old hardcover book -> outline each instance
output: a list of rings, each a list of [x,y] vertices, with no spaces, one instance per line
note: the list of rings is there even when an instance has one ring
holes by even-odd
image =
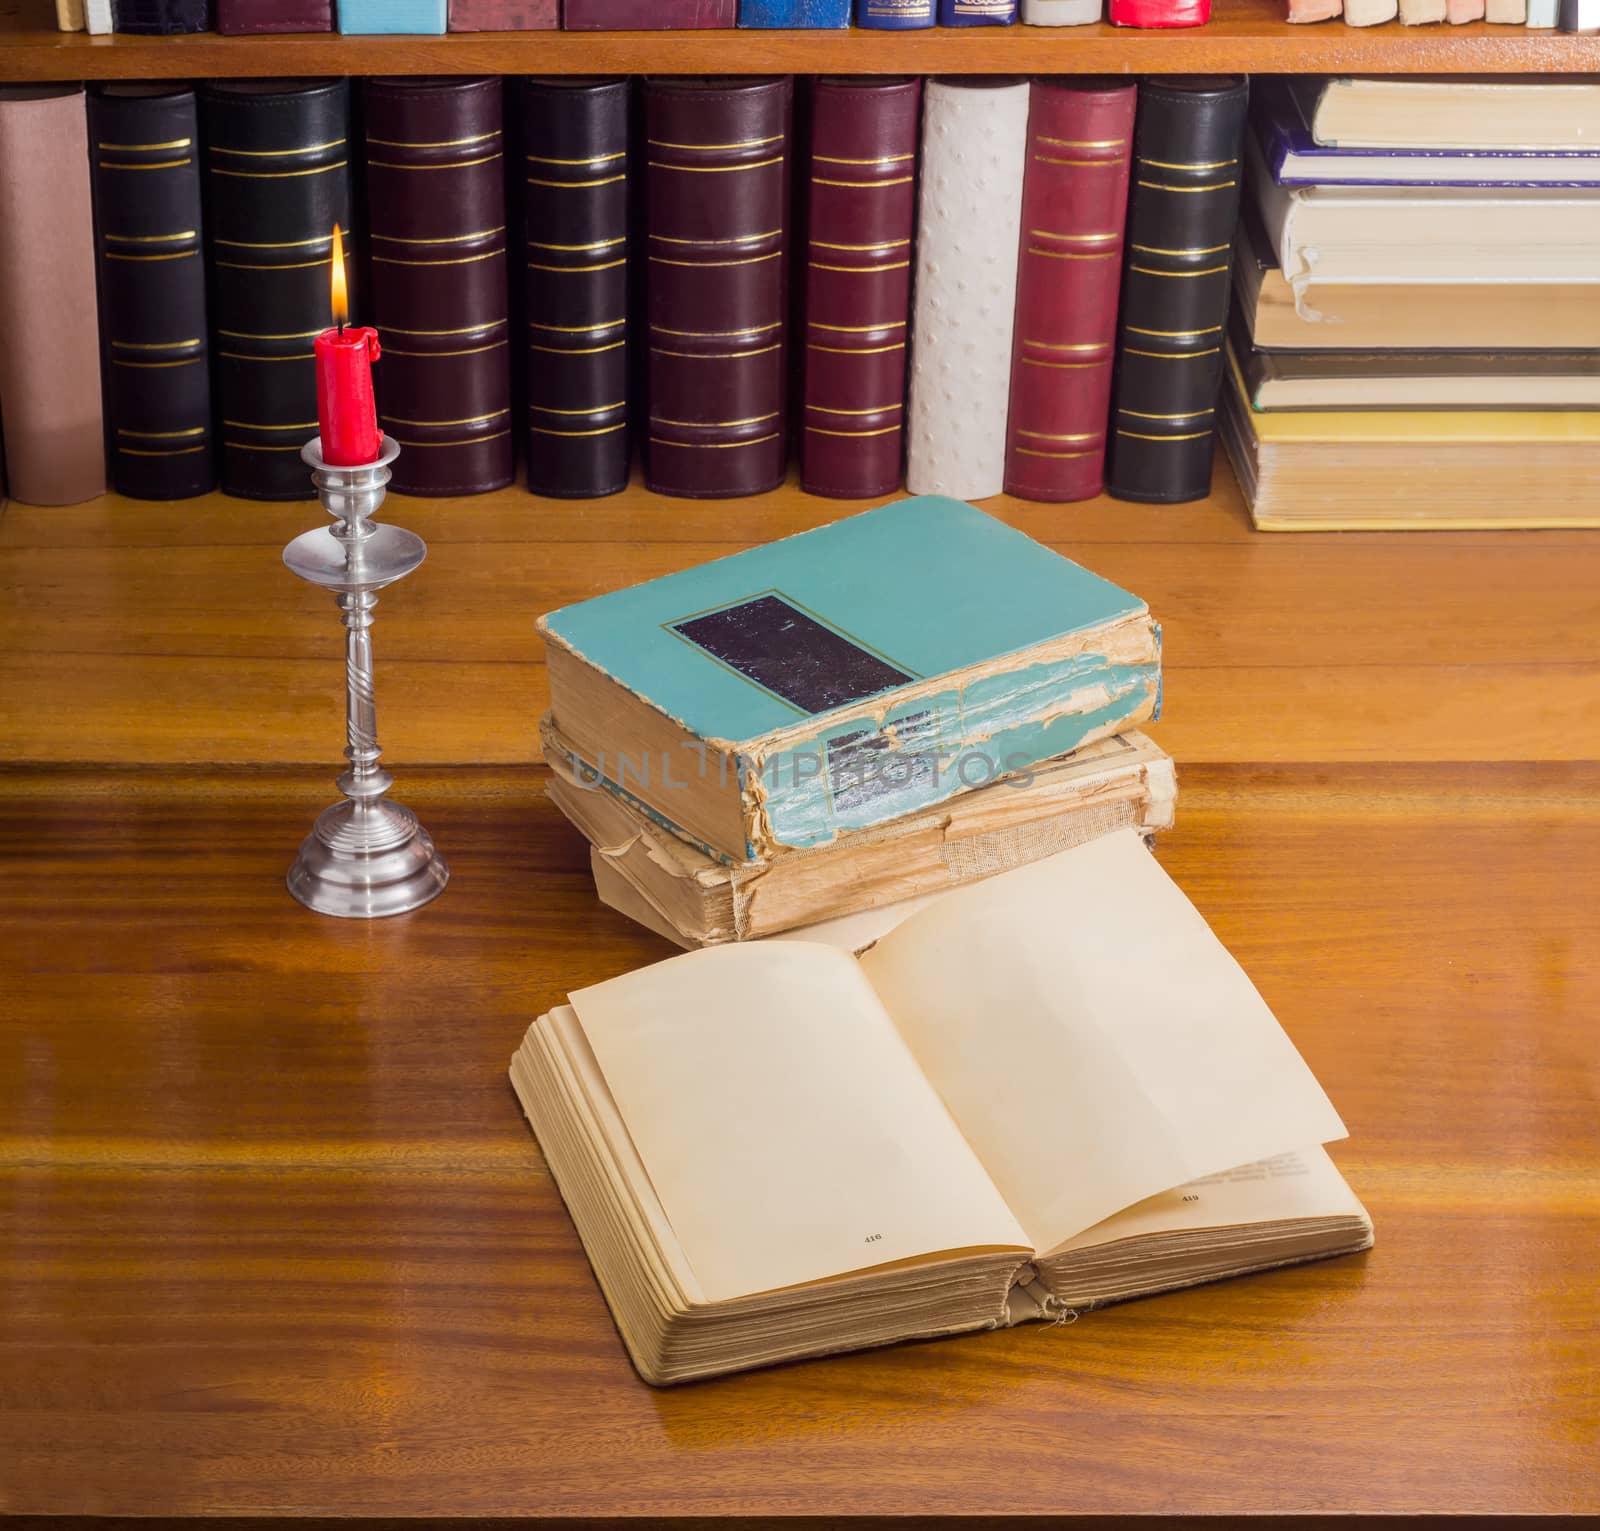
[[[1398,7],[1400,21],[1404,25],[1424,25],[1442,22],[1446,19],[1447,0],[1399,0]]]
[[[1120,499],[1169,504],[1203,498],[1209,491],[1213,459],[1214,411],[1222,364],[1223,328],[1229,305],[1231,247],[1239,205],[1247,88],[1244,79],[1191,77],[1175,80],[1151,79],[1141,82],[1128,227],[1106,478],[1108,491]]]
[[[1012,495],[1039,501],[1073,501],[1097,496],[1102,486],[1136,98],[1133,81],[1040,80],[1032,82],[1027,167],[1024,178],[1015,339],[1012,360],[1005,490]]]
[[[110,34],[113,30],[113,0],[84,0],[84,9],[86,29],[92,35],[101,35]]]
[[[735,861],[773,857],[920,810],[1153,717],[1160,689],[1159,631],[1143,602],[966,504],[927,497],[900,501],[806,533],[566,608],[542,618],[556,726],[581,756],[691,839]]]
[[[1240,370],[1233,365],[1223,395],[1222,436],[1258,530],[1508,529],[1600,526],[1594,486],[1600,471],[1600,412],[1579,410],[1253,411]],[[1427,484],[1426,493],[1395,494],[1395,484]],[[1530,478],[1529,463],[1537,463],[1537,478]]]
[[[1318,285],[1313,303],[1295,292],[1278,268],[1276,254],[1247,206],[1237,234],[1234,273],[1236,308],[1256,348],[1274,350],[1565,350],[1600,347],[1600,307],[1593,284],[1441,284],[1413,283]]]
[[[372,321],[384,339],[377,394],[380,424],[404,449],[393,468],[395,491],[417,495],[442,496],[484,493],[511,482],[514,472],[502,83],[495,78],[374,78],[364,82],[367,204],[371,225]]]
[[[1210,20],[1211,0],[1107,0],[1107,19],[1114,25],[1144,28],[1163,28],[1205,25]]]
[[[513,31],[553,29],[559,27],[559,0],[449,0],[448,27],[450,31]]]
[[[223,491],[246,498],[276,500],[309,498],[315,493],[299,451],[318,431],[314,337],[331,324],[330,271],[333,225],[351,230],[350,107],[347,81],[217,80],[203,86],[202,111],[213,333],[212,359],[222,450],[221,475]]]
[[[187,86],[106,84],[90,92],[89,109],[99,272],[99,294],[107,442],[111,483],[118,493],[139,499],[182,499],[214,488],[217,470],[212,420],[208,329],[196,96]]]
[[[1527,0],[1486,0],[1484,20],[1497,24],[1525,25],[1527,14]]]
[[[785,474],[788,301],[787,267],[790,182],[792,79],[734,79],[656,77],[646,81],[647,294],[649,316],[647,482],[656,493],[701,498],[743,496],[771,490]]]
[[[740,0],[738,26],[801,29],[828,29],[845,28],[850,25],[851,0]]]
[[[936,0],[855,0],[855,21],[862,28],[894,30],[918,29],[936,25]]]
[[[86,23],[84,5],[84,0],[55,0],[56,13],[58,29],[64,31],[83,31]]]
[[[211,0],[113,0],[113,26],[118,33],[158,35],[192,33],[211,29],[213,21]]]
[[[1325,20],[1340,16],[1344,9],[1343,0],[1288,0],[1287,19],[1290,23],[1300,24]]]
[[[804,409],[800,480],[806,492],[841,498],[869,498],[891,493],[900,486],[903,460],[907,349],[921,81],[915,79],[822,78],[813,87],[805,301]]]
[[[216,0],[216,23],[218,32],[228,36],[267,33],[327,32],[333,29],[333,0]]]
[[[1393,148],[1493,149],[1540,148],[1591,150],[1600,139],[1600,84],[1591,79],[1541,80],[1458,76],[1443,78],[1326,78],[1305,83],[1310,102],[1308,114],[1317,144]]]
[[[630,465],[629,414],[629,80],[564,77],[523,81],[521,99],[524,173],[527,442],[528,486],[535,493],[564,499],[610,495],[627,486]]]
[[[1053,26],[1090,24],[1101,20],[1104,0],[1021,0],[1020,19],[1024,24]]]
[[[832,946],[782,939],[695,951],[581,991],[533,1024],[511,1064],[511,1077],[639,1375],[660,1385],[812,1355],[1079,1314],[1115,1301],[1368,1248],[1373,1224],[1321,1145],[1347,1135],[1337,1113],[1249,979],[1132,831],[1122,831],[944,895],[891,930],[858,959]]]
[[[1005,477],[1008,403],[1017,290],[1017,258],[1024,170],[1027,159],[1028,83],[1020,79],[932,79],[926,87],[910,384],[907,486],[914,492],[980,499],[1002,492]]]
[[[446,0],[337,0],[337,20],[339,32],[346,34],[398,34],[443,35],[447,28]]]
[[[1526,26],[1535,29],[1552,29],[1556,27],[1559,17],[1559,0],[1527,0]]]
[[[737,0],[563,0],[563,28],[569,30],[671,30],[733,27],[736,22]]]
[[[1114,735],[1013,777],[960,795],[945,804],[874,828],[842,833],[827,847],[765,860],[732,862],[680,839],[647,809],[581,759],[548,716],[541,730],[544,758],[553,775],[546,791],[559,809],[588,838],[598,858],[627,881],[668,921],[681,945],[701,946],[756,939],[937,892],[1007,870],[1123,827],[1151,834],[1172,824],[1176,787],[1172,761],[1152,740],[1137,731]]]
[[[1395,19],[1398,13],[1398,0],[1345,0],[1343,18],[1346,25],[1361,27],[1376,25]]]
[[[1017,21],[1017,0],[939,0],[938,24],[942,26],[1011,25]]]
[[[49,505],[77,503],[101,494],[105,487],[104,433],[96,301],[94,228],[90,180],[90,150],[83,94],[75,85],[0,86],[0,424],[12,498],[24,503]]]

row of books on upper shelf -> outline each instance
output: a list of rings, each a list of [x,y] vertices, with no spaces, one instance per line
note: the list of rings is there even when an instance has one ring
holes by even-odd
[[[1600,345],[1600,87],[1590,82],[1258,81],[1250,121],[1245,80],[770,79],[522,80],[492,78],[100,86],[0,92],[0,403],[12,494],[26,503],[73,503],[113,487],[135,498],[179,498],[215,488],[254,500],[309,497],[300,449],[316,429],[314,336],[329,324],[333,226],[354,231],[356,316],[380,330],[379,419],[402,448],[394,487],[425,496],[481,493],[513,483],[519,444],[534,493],[579,499],[620,491],[639,452],[650,490],[689,498],[758,495],[784,481],[793,444],[807,491],[851,500],[914,492],[1180,503],[1209,493],[1217,413],[1258,526],[1575,524],[1596,518],[1587,487],[1600,463],[1594,348]]]
[[[844,29],[852,24],[875,29],[902,30],[936,26],[1077,25],[1107,20],[1116,25],[1139,27],[1196,26],[1209,20],[1210,0],[55,0],[60,29],[164,35],[215,30],[227,35],[338,30],[350,34],[443,34],[449,32],[549,30],[690,30],[732,28]]]
[[[1587,34],[1600,29],[1600,0],[1288,0],[1287,20],[1292,23],[1313,23],[1341,19],[1349,26],[1368,27],[1396,20],[1408,26],[1448,23],[1454,25],[1476,22]]]

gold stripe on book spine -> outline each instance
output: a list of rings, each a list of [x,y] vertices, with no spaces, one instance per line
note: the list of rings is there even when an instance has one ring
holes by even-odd
[[[526,178],[527,184],[562,189],[575,189],[608,185],[626,181],[626,175],[619,175],[604,178],[576,181],[560,181],[530,177]]]
[[[316,144],[264,150],[232,148],[216,144],[209,145],[210,153],[252,158],[271,158],[318,152],[342,146],[347,143],[347,138],[342,137]]]
[[[368,136],[365,143],[384,147],[416,149],[427,149],[465,147],[497,139],[501,136],[500,130],[496,129],[485,133],[451,140],[432,142],[417,142],[390,140]]]
[[[438,164],[413,164],[379,160],[369,158],[367,162],[369,167],[394,169],[402,171],[435,171],[474,167],[492,162],[503,157],[503,153],[498,151],[491,154],[469,159]]]
[[[734,173],[759,169],[782,164],[787,156],[781,155],[743,165],[721,166],[700,166],[682,165],[652,160],[648,162],[651,168],[692,173]]]

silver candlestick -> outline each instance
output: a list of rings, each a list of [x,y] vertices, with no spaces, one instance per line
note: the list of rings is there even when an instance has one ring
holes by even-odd
[[[383,502],[400,445],[385,434],[377,461],[356,467],[331,466],[324,460],[319,436],[302,449],[324,508],[337,519],[335,525],[307,532],[290,542],[283,554],[285,565],[300,577],[334,593],[347,631],[347,769],[336,782],[346,799],[321,812],[287,876],[288,890],[303,904],[319,913],[350,918],[372,918],[402,913],[425,905],[445,888],[450,869],[411,810],[383,798],[394,778],[379,766],[370,630],[379,591],[415,570],[427,556],[424,541],[411,532],[369,520]]]

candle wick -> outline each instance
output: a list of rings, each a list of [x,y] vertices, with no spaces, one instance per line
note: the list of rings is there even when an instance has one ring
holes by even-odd
[[[338,337],[342,339],[345,327],[345,322],[342,318],[337,321],[337,329]]]

